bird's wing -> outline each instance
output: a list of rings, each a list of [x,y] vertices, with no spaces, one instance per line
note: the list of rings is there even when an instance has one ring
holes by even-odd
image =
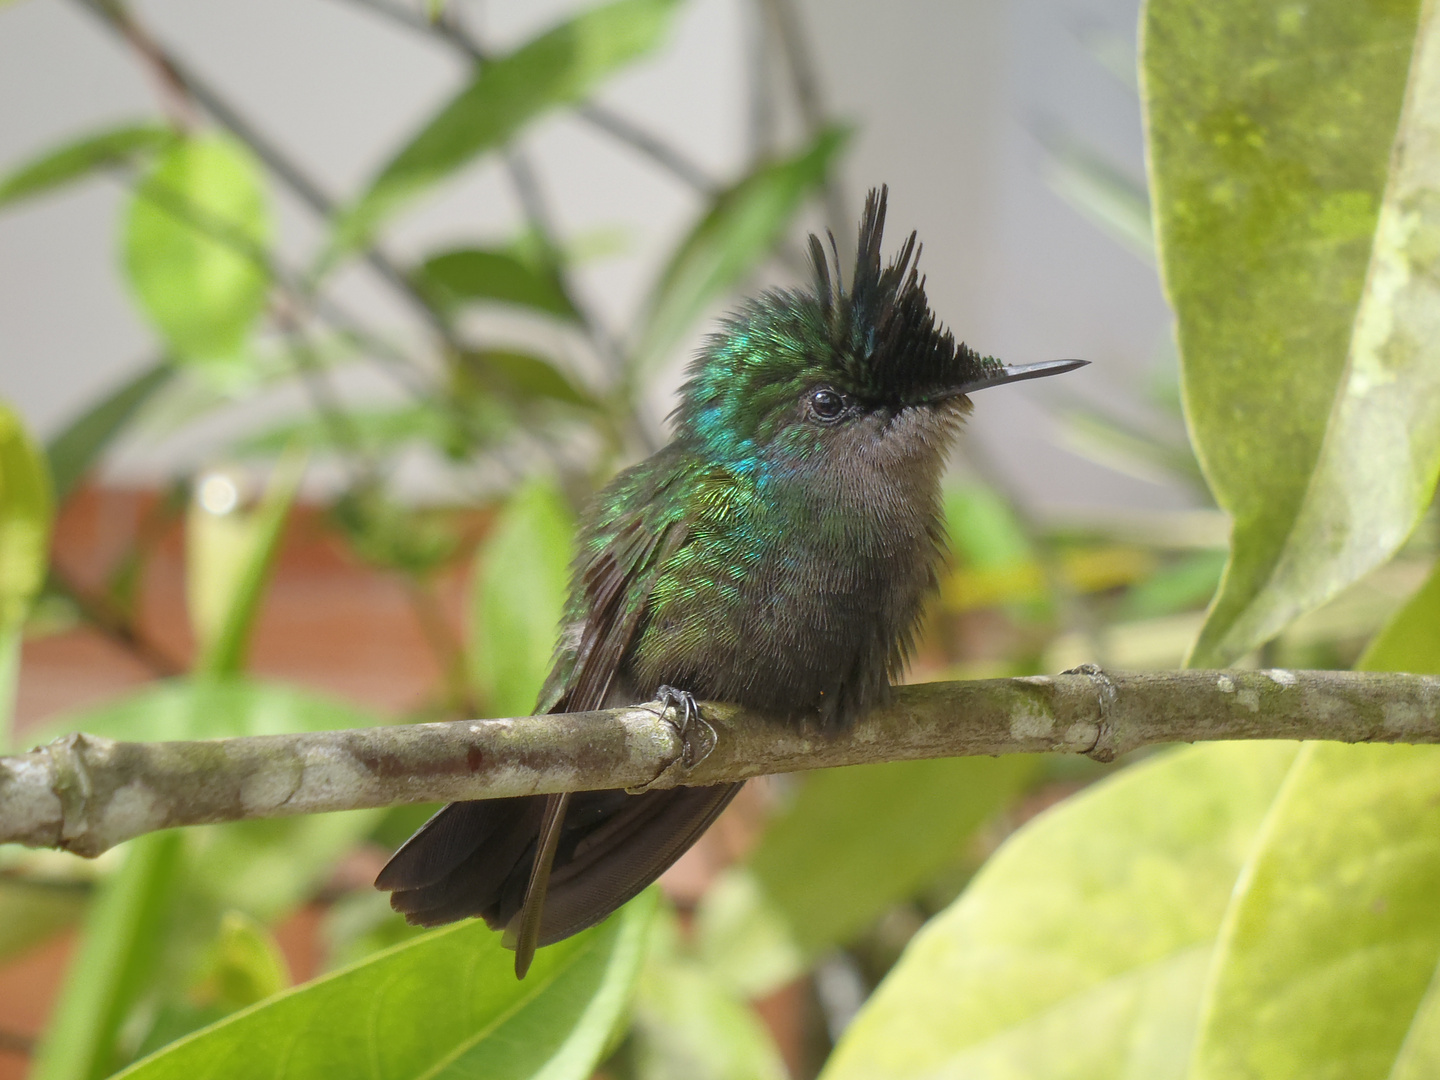
[[[575,712],[601,708],[638,627],[650,593],[666,562],[683,545],[687,529],[678,517],[657,523],[651,506],[637,508],[614,524],[612,535],[588,561],[580,560],[570,608],[584,613],[580,621],[565,628],[552,672],[540,696],[541,710]],[[540,827],[537,852],[518,917],[515,939],[517,977],[524,977],[540,939],[542,917],[551,870],[571,796],[561,792],[547,797]]]

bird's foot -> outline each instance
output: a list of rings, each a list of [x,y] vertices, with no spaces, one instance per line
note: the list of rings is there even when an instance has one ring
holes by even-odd
[[[662,716],[675,727],[682,743],[681,762],[686,768],[690,768],[702,761],[712,752],[718,740],[715,730],[704,718],[693,694],[667,685],[661,685],[657,691],[657,699],[663,709]],[[674,708],[679,714],[678,722],[670,718],[670,712]]]

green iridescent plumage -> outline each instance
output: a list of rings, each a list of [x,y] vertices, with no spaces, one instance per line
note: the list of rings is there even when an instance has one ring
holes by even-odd
[[[570,596],[552,671],[538,706],[543,711],[577,711],[654,699],[664,685],[704,699],[733,701],[821,731],[837,729],[883,698],[901,671],[943,550],[938,487],[948,445],[975,388],[1067,369],[1078,361],[1011,369],[962,345],[936,323],[914,263],[918,253],[913,233],[887,266],[879,255],[886,203],[884,189],[868,198],[850,285],[812,236],[815,279],[812,291],[778,291],[756,298],[723,323],[690,368],[669,446],[620,475],[602,492],[582,524]],[[594,924],[661,874],[706,828],[740,788],[735,784],[644,793],[601,792],[451,805],[400,850],[376,884],[396,890],[391,903],[413,922],[431,925],[478,913],[512,937],[522,975],[534,948]]]

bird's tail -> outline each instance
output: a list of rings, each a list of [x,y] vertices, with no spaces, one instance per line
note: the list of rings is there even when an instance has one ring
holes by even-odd
[[[413,925],[434,926],[476,915],[506,934],[506,945],[517,950],[517,974],[523,975],[535,947],[557,942],[599,922],[654,881],[694,843],[742,787],[744,782],[695,788],[681,787],[629,795],[622,791],[582,792],[567,796],[533,796],[448,804],[401,847],[378,876],[375,887],[392,892],[391,905]],[[544,859],[537,867],[536,854],[549,848],[552,856],[547,879]]]

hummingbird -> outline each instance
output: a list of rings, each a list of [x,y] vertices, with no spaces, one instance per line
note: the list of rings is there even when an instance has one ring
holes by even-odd
[[[687,370],[668,445],[612,480],[583,518],[552,669],[535,712],[584,711],[661,700],[693,719],[696,699],[730,701],[818,732],[838,732],[885,698],[904,670],[925,602],[936,590],[945,547],[940,494],[948,450],[979,389],[1071,371],[1087,362],[1073,359],[1009,366],[957,342],[929,308],[914,232],[886,264],[881,251],[889,190],[883,186],[867,195],[848,288],[833,234],[828,249],[811,234],[812,287],[766,292],[726,318]],[[375,881],[411,925],[436,926],[476,915],[504,933],[522,979],[537,949],[593,926],[652,883],[693,844],[739,792],[743,782],[632,793],[608,790],[456,802],[440,810],[397,851]]]

